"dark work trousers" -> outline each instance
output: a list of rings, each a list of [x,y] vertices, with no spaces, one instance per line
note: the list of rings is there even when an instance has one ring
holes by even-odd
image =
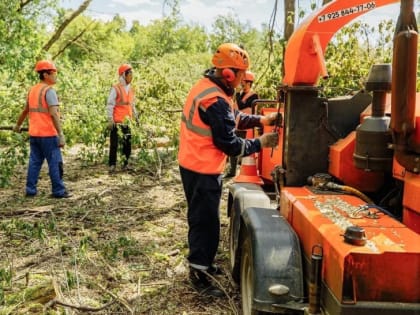
[[[220,233],[220,224],[219,209],[222,190],[222,175],[210,175],[197,173],[186,169],[180,166],[180,172],[188,207],[187,215],[189,228],[188,233],[188,239],[189,251],[188,260],[191,266],[200,269],[206,269],[212,265],[218,249]]]
[[[110,132],[110,138],[109,161],[109,166],[115,166],[117,161],[117,153],[119,145],[119,142],[121,142],[121,150],[125,157],[124,161],[124,165],[127,165],[129,158],[131,154],[131,131],[128,125],[120,124],[114,124]]]

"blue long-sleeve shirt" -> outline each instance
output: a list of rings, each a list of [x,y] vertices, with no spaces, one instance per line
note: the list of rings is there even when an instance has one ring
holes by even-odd
[[[238,119],[238,129],[246,129],[261,126],[260,119],[260,115],[249,115],[236,110],[235,110],[233,114],[230,106],[223,98],[218,97],[216,102],[209,106],[205,112],[200,109],[199,114],[203,122],[210,126],[214,145],[227,155],[240,157],[241,156],[247,156],[261,150],[261,142],[257,139],[245,139],[238,137],[235,133],[236,126],[235,119]]]

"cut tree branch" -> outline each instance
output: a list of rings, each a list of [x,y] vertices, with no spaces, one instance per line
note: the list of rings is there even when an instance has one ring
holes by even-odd
[[[90,24],[75,37],[71,40],[68,41],[66,45],[59,50],[53,57],[52,59],[54,60],[57,57],[64,52],[64,50],[72,44],[76,42],[79,38],[83,36],[83,35],[90,27],[90,26],[93,22],[93,20]]]
[[[85,0],[76,11],[74,11],[72,15],[68,18],[61,24],[47,43],[43,48],[42,50],[46,51],[50,51],[49,50],[54,43],[58,40],[66,27],[78,16],[84,11],[86,10],[92,0]]]
[[[20,3],[20,5],[18,9],[18,12],[22,12],[23,8],[28,4],[32,2],[34,0],[22,0]]]
[[[117,300],[113,299],[104,305],[99,307],[93,307],[81,305],[76,305],[64,302],[57,299],[53,299],[45,305],[45,309],[47,309],[56,306],[54,305],[59,305],[70,308],[76,309],[81,311],[90,312],[96,312],[101,311],[107,308],[116,302],[116,301]]]

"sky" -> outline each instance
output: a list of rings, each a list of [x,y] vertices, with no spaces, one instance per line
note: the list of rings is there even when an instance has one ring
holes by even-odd
[[[197,24],[204,26],[207,30],[211,30],[211,26],[217,16],[231,14],[237,17],[241,23],[247,23],[260,30],[263,23],[268,24],[274,8],[275,0],[179,0],[181,15],[185,22]],[[106,21],[110,20],[117,14],[125,18],[130,27],[133,20],[137,20],[140,24],[146,25],[153,20],[158,19],[170,14],[170,8],[167,6],[163,6],[164,0],[93,0],[85,13],[96,19]],[[399,3],[382,7],[364,15],[360,18],[367,23],[374,23],[386,19],[396,20],[399,12]],[[278,0],[278,7],[276,19],[276,30],[282,30],[283,22],[283,0]],[[299,7],[303,8],[306,12],[310,13],[310,3],[313,2],[319,4],[323,2],[320,0],[296,0]],[[62,6],[76,9],[83,1],[81,0],[61,0]],[[415,10],[417,14],[420,9],[420,1],[415,0]]]

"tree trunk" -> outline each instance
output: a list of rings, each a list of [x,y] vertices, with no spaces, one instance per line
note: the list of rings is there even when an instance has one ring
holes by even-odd
[[[285,15],[284,18],[284,40],[287,42],[294,30],[295,14],[295,0],[284,0]]]
[[[285,14],[284,19],[284,26],[283,45],[282,49],[283,49],[282,55],[283,53],[283,59],[284,61],[285,50],[288,41],[294,31],[295,16],[296,12],[295,4],[295,0],[284,0],[284,5],[285,11],[284,9]],[[284,77],[284,62],[282,64],[282,73]]]

